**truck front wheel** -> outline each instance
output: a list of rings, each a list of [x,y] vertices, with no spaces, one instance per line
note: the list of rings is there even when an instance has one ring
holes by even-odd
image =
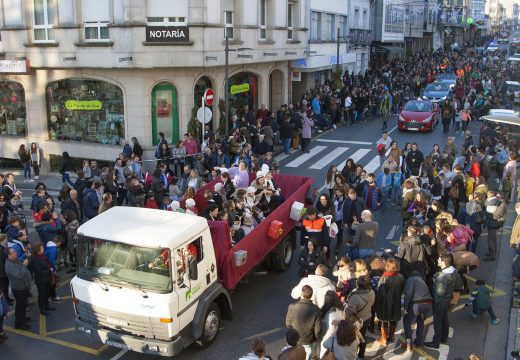
[[[219,306],[215,303],[211,303],[209,306],[205,316],[201,337],[197,340],[197,344],[202,348],[206,348],[212,344],[216,338],[218,334],[221,322],[221,314]]]

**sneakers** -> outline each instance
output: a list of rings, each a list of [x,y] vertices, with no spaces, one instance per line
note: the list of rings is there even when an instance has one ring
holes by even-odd
[[[35,180],[33,179],[28,179],[27,182],[35,182]]]
[[[35,180],[39,180],[40,177],[39,176],[35,176],[34,179]]]
[[[500,319],[496,318],[496,319],[491,321],[492,324],[494,325],[498,325],[500,323]]]
[[[57,296],[52,299],[50,300],[54,303],[61,303],[64,301],[58,296]]]
[[[472,312],[470,312],[471,317],[473,318],[477,318],[478,315],[476,313]]]

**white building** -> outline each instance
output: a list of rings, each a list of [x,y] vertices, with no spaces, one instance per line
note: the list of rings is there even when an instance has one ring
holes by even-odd
[[[224,97],[225,31],[228,35],[230,49],[243,49],[229,52],[229,85],[244,85],[230,90],[230,112],[238,112],[246,103],[255,109],[262,103],[273,109],[290,100],[290,82],[289,61],[306,57],[307,43],[306,0],[4,0],[0,8],[1,53],[0,71],[0,157],[17,158],[17,148],[22,143],[38,142],[45,155],[44,168],[52,156],[68,151],[72,157],[113,160],[120,151],[122,140],[136,136],[148,152],[145,156],[150,157],[158,132],[163,130],[169,142],[177,142],[188,128],[193,109],[199,106],[204,89],[211,87],[215,89],[213,129],[219,128],[220,120],[217,102]]]
[[[307,14],[309,20],[310,30],[308,34],[308,40],[307,57],[292,62],[293,84],[293,93],[295,98],[299,97],[308,89],[317,84],[323,84],[327,79],[333,80],[336,75],[336,68],[338,64],[341,74],[346,71],[358,73],[366,70],[369,62],[370,36],[370,0],[352,0],[348,1],[342,0],[308,0],[309,7]],[[339,34],[339,58],[338,55],[338,32]]]
[[[403,0],[373,0],[371,8],[372,50],[372,56],[375,56],[378,62],[390,59],[394,57],[402,57],[404,54],[405,28],[405,8]]]

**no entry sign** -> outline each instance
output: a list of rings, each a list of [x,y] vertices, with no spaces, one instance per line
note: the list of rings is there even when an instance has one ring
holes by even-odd
[[[212,106],[214,99],[214,90],[210,88],[209,88],[205,91],[204,96],[205,102],[208,106]]]

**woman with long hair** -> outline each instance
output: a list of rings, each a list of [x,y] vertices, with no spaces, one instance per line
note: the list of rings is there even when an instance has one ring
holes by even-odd
[[[333,352],[336,360],[347,360],[356,359],[357,355],[357,350],[360,343],[356,327],[350,322],[342,320],[338,324],[336,333],[332,336],[324,340],[322,344],[325,348]]]
[[[30,148],[29,153],[30,151],[31,164],[33,168],[34,172],[34,180],[38,180],[39,179],[40,169],[40,160],[41,162],[40,154],[40,150],[35,142],[31,142]]]
[[[350,185],[354,183],[356,170],[356,165],[353,159],[352,158],[348,158],[345,163],[345,167],[341,170],[341,174],[345,180],[346,183],[350,184]]]
[[[325,293],[325,298],[323,306],[321,308],[321,313],[322,325],[321,329],[323,334],[322,339],[327,339],[335,334],[337,329],[337,325],[343,318],[343,311],[344,307],[340,299],[334,291],[330,290]],[[322,341],[320,355],[320,359],[325,354],[326,350]]]
[[[143,152],[144,152],[141,145],[136,137],[132,137],[131,140],[133,144],[133,151],[132,151],[134,155],[139,156],[139,158],[142,158]]]
[[[329,193],[329,197],[332,197],[334,185],[335,185],[335,181],[334,179],[337,172],[337,170],[336,166],[332,165],[331,165],[328,170],[326,175],[325,182],[325,186],[327,189]]]
[[[23,167],[24,177],[24,182],[31,182],[35,181],[31,179],[31,157],[24,144],[21,144],[18,151],[18,154]]]

